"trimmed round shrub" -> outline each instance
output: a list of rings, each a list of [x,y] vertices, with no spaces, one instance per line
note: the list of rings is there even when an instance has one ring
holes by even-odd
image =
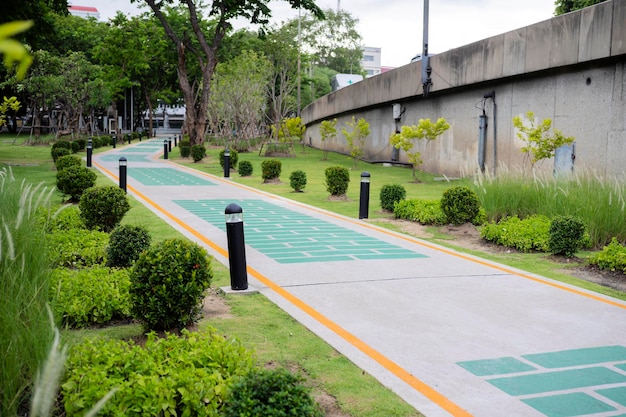
[[[57,171],[60,171],[67,168],[71,166],[76,166],[80,167],[82,165],[82,161],[79,157],[72,155],[65,155],[60,157],[55,161],[55,165],[57,169]]]
[[[231,169],[236,169],[236,168],[238,164],[238,160],[239,154],[237,150],[233,149],[229,149],[230,154],[229,161],[229,165]],[[221,167],[224,168],[224,156],[225,150],[221,150],[219,154],[219,158],[220,164]]]
[[[202,145],[198,144],[191,146],[191,155],[194,162],[198,162],[202,160],[206,155],[206,148]]]
[[[305,188],[307,181],[306,174],[304,171],[298,170],[297,171],[293,171],[290,175],[289,180],[290,178],[290,185],[296,192],[300,192]]]
[[[78,140],[77,138],[75,142],[79,145],[78,146],[79,150],[81,151],[86,149],[87,140],[83,138],[79,138]]]
[[[146,250],[150,247],[151,239],[149,232],[145,227],[130,225],[118,225],[111,233],[107,250],[107,266],[113,267],[126,268],[130,267],[138,259],[142,252]]]
[[[325,183],[327,191],[333,196],[344,195],[347,191],[350,179],[349,175],[349,171],[347,168],[340,166],[332,166],[325,169]]]
[[[71,151],[72,153],[76,153],[80,151],[81,150],[80,145],[78,142],[74,141],[72,142],[71,143]]]
[[[324,415],[319,406],[310,395],[310,389],[303,384],[303,379],[284,369],[267,370],[261,369],[252,371],[234,383],[227,401],[225,402],[224,417],[254,416],[275,417],[289,416],[308,417],[320,417]]]
[[[563,255],[567,257],[572,257],[583,245],[585,233],[586,229],[584,223],[578,218],[570,216],[557,216],[550,223],[548,246],[550,253],[557,255]]]
[[[56,182],[57,188],[64,194],[70,197],[70,200],[74,202],[78,201],[85,190],[94,186],[97,177],[95,173],[86,167],[78,166],[71,166],[58,172],[57,171]]]
[[[212,280],[212,274],[210,260],[204,248],[190,241],[181,239],[170,239],[161,242],[142,253],[136,262],[131,273],[131,285],[130,289],[133,317],[141,322],[145,330],[150,331],[181,329],[193,323],[198,319],[205,291],[209,288]]]
[[[462,224],[467,222],[471,222],[476,218],[479,213],[480,207],[480,203],[476,194],[474,191],[466,187],[452,187],[444,192],[441,201],[441,208],[446,216],[449,223],[454,224]]]
[[[394,211],[394,204],[406,198],[406,189],[402,185],[396,184],[388,184],[382,186],[380,193],[380,202],[382,210],[390,211]]]
[[[52,149],[63,148],[68,149],[66,150],[71,150],[71,143],[68,141],[64,140],[60,140],[52,144]]]
[[[119,224],[130,207],[126,194],[121,188],[112,185],[106,186],[93,187],[85,191],[80,199],[79,207],[81,211],[81,217],[89,229],[97,229],[106,232],[110,232]]]
[[[253,172],[253,166],[251,162],[250,161],[244,160],[239,163],[238,171],[240,176],[251,176]]]
[[[272,180],[279,178],[282,168],[282,162],[277,159],[269,159],[263,161],[261,165],[262,171],[262,177],[264,181]]]
[[[65,205],[57,210],[48,221],[46,212],[46,219],[42,219],[42,220],[46,226],[46,231],[50,233],[53,232],[63,230],[82,229],[86,229],[84,222],[80,216],[80,211],[78,207],[74,205]]]
[[[55,162],[56,164],[57,159],[63,156],[71,155],[69,154],[71,153],[69,149],[64,147],[58,147],[54,148],[54,146],[51,151],[51,155],[54,163]]]
[[[188,138],[180,142],[179,146],[180,154],[182,158],[186,158],[190,156],[191,154],[191,144]]]

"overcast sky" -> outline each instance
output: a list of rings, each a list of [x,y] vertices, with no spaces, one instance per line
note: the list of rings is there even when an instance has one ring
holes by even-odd
[[[429,4],[429,53],[439,53],[492,36],[549,19],[553,16],[554,0],[526,0],[522,2],[507,0],[431,0]],[[422,52],[423,20],[423,1],[415,0],[339,0],[341,9],[346,10],[359,20],[358,28],[363,40],[364,46],[382,47],[382,66],[398,67],[407,64],[414,55]],[[113,17],[117,10],[133,15],[139,14],[137,4],[130,4],[130,0],[70,0],[70,4],[97,7],[104,21]],[[297,11],[290,9],[284,1],[272,1],[270,6],[273,11],[274,20],[278,23],[297,17]],[[331,8],[337,10],[338,0],[318,0],[317,4],[324,9]]]

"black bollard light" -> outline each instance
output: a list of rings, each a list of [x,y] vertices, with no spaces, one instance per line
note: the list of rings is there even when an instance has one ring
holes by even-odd
[[[172,140],[170,136],[168,139],[168,149],[170,153],[172,150]]]
[[[231,287],[232,290],[246,290],[248,287],[247,270],[245,251],[243,212],[241,207],[234,203],[230,203],[225,210],[225,215],[230,269]]]
[[[131,143],[132,136],[131,134],[127,134],[127,139],[129,146]]]
[[[112,134],[111,137],[111,143],[113,148],[114,148],[115,150],[116,146],[117,139],[115,134]]]
[[[127,159],[123,156],[119,158],[119,188],[121,188],[126,194],[127,190]]]
[[[91,136],[88,140],[86,147],[87,159],[87,167],[92,167],[92,162],[93,142]]]
[[[178,136],[174,135],[174,145],[176,148],[177,144],[177,137]]]
[[[362,172],[361,175],[360,196],[359,213],[359,219],[364,219],[368,218],[369,195],[370,185],[370,172]]]
[[[230,170],[230,153],[229,149],[226,149],[224,152],[224,176],[225,178],[229,178]]]
[[[166,140],[164,140],[164,159],[167,160],[168,158],[168,141]]]

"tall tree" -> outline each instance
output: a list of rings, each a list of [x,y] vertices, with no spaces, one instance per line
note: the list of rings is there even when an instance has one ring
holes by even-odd
[[[559,15],[563,14],[597,4],[606,1],[604,0],[555,0],[555,15]]]
[[[68,15],[68,0],[11,0],[2,2],[0,17],[0,23],[28,20],[33,21],[34,25],[31,29],[21,34],[20,40],[36,50],[41,48],[40,43],[53,34],[55,29],[52,14]]]
[[[255,24],[267,24],[272,12],[268,6],[270,0],[214,0],[206,7],[209,17],[214,20],[209,33],[205,30],[207,26],[202,24],[201,13],[205,6],[200,0],[131,0],[131,2],[145,1],[164,28],[167,35],[174,44],[177,52],[177,70],[179,82],[186,108],[186,114],[183,129],[189,136],[192,144],[203,143],[206,132],[208,104],[211,82],[218,60],[218,51],[227,33],[232,27],[230,21],[240,16]],[[164,11],[164,6],[179,3],[187,12],[188,30],[181,35],[175,31],[173,25]],[[299,7],[312,12],[317,18],[323,18],[324,14],[313,0],[282,0],[288,2],[294,9]],[[189,69],[190,62],[188,54],[192,56],[199,68],[199,77],[195,79]]]
[[[328,9],[324,11],[326,19],[322,21],[308,15],[304,16],[301,22],[302,43],[305,51],[313,56],[314,65],[318,66],[327,67],[339,73],[362,73],[362,68],[360,62],[363,56],[362,39],[356,28],[359,20],[344,10],[335,11]],[[289,25],[297,25],[297,19],[291,21]]]

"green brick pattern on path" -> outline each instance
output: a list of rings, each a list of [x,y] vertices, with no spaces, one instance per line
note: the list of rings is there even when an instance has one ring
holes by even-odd
[[[224,210],[229,203],[236,203],[243,209],[245,243],[279,263],[296,263],[364,260],[382,260],[416,258],[425,258],[425,255],[352,231],[322,220],[259,200],[226,201],[222,200],[176,200],[176,204],[222,230],[226,230]]]
[[[129,154],[117,153],[115,154],[108,154],[100,157],[101,160],[109,162],[112,161],[118,161],[122,156],[126,157],[127,161],[131,162],[146,162],[149,160],[147,159],[148,155],[146,154]]]
[[[518,358],[511,357],[459,362],[457,364],[477,376],[485,378],[487,382],[512,396],[519,397],[522,402],[549,417],[599,416],[606,417],[626,417],[626,347],[618,345],[566,350],[562,351],[522,355]]]
[[[150,186],[173,186],[177,185],[196,186],[212,186],[216,184],[203,178],[198,177],[188,173],[179,171],[172,168],[136,168],[128,167],[128,175],[145,185]]]

